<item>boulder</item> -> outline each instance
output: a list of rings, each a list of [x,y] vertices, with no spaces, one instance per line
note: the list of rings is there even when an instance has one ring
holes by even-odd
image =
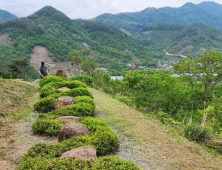
[[[75,120],[75,121],[80,117],[70,116],[61,116],[55,119],[56,120]]]
[[[67,96],[61,96],[63,97],[59,97],[56,102],[54,106],[55,110],[57,110],[65,106],[72,105],[76,103],[76,101],[73,97]]]
[[[57,70],[55,74],[55,76],[61,76],[68,79],[67,75],[64,70]]]
[[[58,89],[59,90],[65,91],[70,90],[70,89],[66,87],[63,87]]]
[[[61,158],[71,157],[72,158],[76,158],[89,159],[93,160],[97,158],[96,153],[96,149],[94,147],[90,146],[85,146],[77,148],[76,148],[62,154]]]
[[[72,138],[74,136],[85,135],[89,135],[90,133],[88,129],[87,130],[86,126],[80,123],[73,121],[69,121],[65,123],[61,129],[58,136],[58,142]]]

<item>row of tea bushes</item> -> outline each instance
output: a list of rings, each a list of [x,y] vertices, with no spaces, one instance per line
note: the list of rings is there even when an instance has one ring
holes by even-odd
[[[101,157],[94,160],[84,159],[61,158],[43,159],[36,160],[31,158],[26,161],[22,162],[21,166],[20,166],[19,170],[29,169],[38,170],[49,170],[53,169],[64,170],[141,170],[134,163],[130,161],[122,160],[121,158],[112,156],[108,157],[107,156],[105,157]]]

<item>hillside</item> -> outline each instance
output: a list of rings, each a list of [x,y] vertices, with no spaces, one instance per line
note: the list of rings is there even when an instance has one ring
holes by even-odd
[[[221,32],[206,25],[202,24],[194,24],[187,26],[177,24],[159,23],[149,23],[151,24],[144,25],[139,33],[131,36],[138,41],[138,42],[147,46],[151,49],[156,52],[160,52],[164,53],[164,48],[168,53],[181,55],[186,55],[190,54],[194,56],[198,56],[205,51],[214,50],[222,52],[222,34]]]
[[[0,8],[0,22],[1,22],[13,19],[17,19],[18,17],[4,10],[1,10]]]
[[[165,7],[157,9],[155,8],[146,8],[145,10],[138,12],[125,13],[115,14],[103,14],[99,16],[92,19],[93,20],[110,24],[114,25],[120,28],[122,27],[123,28],[130,32],[131,31],[132,33],[142,25],[140,24],[146,24],[154,22],[174,23],[176,24],[189,25],[195,23],[202,23],[210,26],[219,30],[222,30],[222,24],[221,15],[220,8],[221,10],[221,5],[213,2],[206,2],[199,4],[187,3],[185,4],[181,7],[177,8]]]
[[[49,58],[51,56],[54,62],[62,62],[67,61],[67,53],[74,50],[79,50],[87,48],[91,48],[94,52],[91,54],[98,56],[99,60],[98,61],[102,66],[110,68],[110,72],[122,71],[123,67],[126,67],[126,63],[130,62],[134,56],[139,59],[148,62],[155,61],[155,57],[162,57],[152,53],[147,47],[137,44],[133,39],[114,27],[110,27],[109,25],[93,22],[73,21],[64,14],[50,6],[48,6],[43,8],[26,18],[22,18],[1,23],[0,24],[0,49],[2,52],[0,58],[3,64],[2,69],[5,69],[5,64],[8,63],[9,59],[24,56],[29,58],[33,50],[37,45],[47,49]],[[124,52],[127,48],[130,52]]]

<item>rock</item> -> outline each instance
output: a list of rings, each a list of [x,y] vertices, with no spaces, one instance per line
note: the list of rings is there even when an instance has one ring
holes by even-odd
[[[55,74],[55,76],[60,76],[64,77],[68,79],[67,75],[64,70],[57,70]]]
[[[86,126],[80,123],[73,121],[69,121],[65,123],[61,129],[58,136],[58,142],[72,138],[74,136],[85,135],[89,135],[90,133],[88,129],[87,130]]]
[[[55,119],[56,120],[75,120],[75,121],[80,117],[70,116],[62,116]]]
[[[76,103],[76,101],[73,97],[67,96],[61,96],[63,97],[59,97],[56,102],[54,106],[55,108],[55,110],[57,110],[65,106],[71,105]]]
[[[72,158],[76,158],[89,159],[93,160],[97,158],[96,153],[96,149],[94,147],[90,146],[85,146],[77,148],[76,148],[62,154],[61,158],[71,157]]]
[[[65,91],[70,90],[70,89],[66,87],[63,87],[58,89],[59,90]]]

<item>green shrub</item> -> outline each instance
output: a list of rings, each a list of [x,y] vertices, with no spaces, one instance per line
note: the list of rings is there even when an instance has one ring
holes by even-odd
[[[85,88],[77,88],[69,90],[65,91],[62,91],[58,90],[58,92],[56,91],[53,92],[55,93],[48,96],[46,96],[52,98],[56,99],[62,96],[67,96],[74,97],[74,98],[78,96],[88,96],[92,98],[93,100],[93,97],[91,93]]]
[[[59,156],[63,153],[74,148],[82,146],[91,145],[95,147],[97,151],[97,155],[105,155],[114,151],[119,148],[119,141],[116,134],[106,125],[104,121],[94,118],[86,117],[88,118],[83,118],[78,121],[83,124],[89,129],[90,133],[91,136],[84,136],[74,137],[71,139],[66,140],[61,142],[63,144],[61,145],[57,143],[59,142],[53,143],[50,145],[43,144],[39,148],[40,144],[35,145],[28,151],[27,155],[33,157],[39,156],[41,157],[46,155],[47,153],[52,154],[47,151],[50,150],[56,149],[59,151],[57,152],[53,151],[52,155],[48,157],[52,158],[58,156]],[[46,119],[38,119],[33,123],[32,128],[34,132],[40,134],[57,135],[65,122],[65,121],[52,120]],[[77,145],[76,142],[79,142],[83,145]],[[47,148],[46,149],[42,148],[42,146]],[[61,147],[60,149],[57,147]]]
[[[66,88],[72,89],[81,87],[86,88],[87,86],[86,84],[82,82],[77,80],[73,81],[72,81],[66,80],[68,81],[53,82],[46,84],[49,85],[57,89],[63,87],[68,87]]]
[[[48,76],[44,77],[44,78],[40,80],[39,84],[41,88],[46,84],[52,82],[53,82],[67,81],[67,79],[63,77],[59,76]]]
[[[63,93],[62,92],[61,90],[57,90],[57,89],[47,84],[41,88],[40,93],[40,97],[43,98],[53,94]]]
[[[204,142],[209,141],[212,137],[213,132],[208,128],[204,128],[203,130],[203,127],[201,125],[193,123],[194,124],[188,125],[186,125],[184,129],[185,135],[185,136],[187,139],[199,142]]]
[[[57,99],[49,98],[44,98],[40,100],[34,104],[34,109],[39,112],[44,113],[51,111],[55,109],[54,107],[56,100]]]
[[[71,105],[64,107],[61,108],[48,113],[49,114],[53,115],[66,116],[79,116],[77,117],[85,116],[83,117],[89,116],[93,116],[95,111],[95,106],[88,103],[85,103],[81,102],[83,103],[79,103],[72,105]]]
[[[93,108],[95,109],[95,104],[93,99],[91,97],[87,96],[78,96],[74,98],[76,99],[76,103],[77,104],[82,102],[90,104],[93,106],[94,106]]]
[[[91,170],[111,170],[109,169],[116,170],[140,170],[135,163],[131,162],[132,161],[123,160],[119,157],[110,156],[108,157],[101,157],[94,160],[85,159],[81,159],[75,158],[77,159],[67,158],[57,158],[42,160],[30,159],[21,163],[21,165],[18,170],[30,169],[31,170],[47,170],[51,169],[68,170],[80,169]]]
[[[93,97],[91,93],[90,91],[89,93],[89,90],[85,88],[74,88],[76,89],[72,89],[67,91],[65,91],[61,94],[64,96],[76,97],[79,96],[88,96],[92,98],[93,100]]]
[[[45,119],[37,119],[34,123],[33,121],[32,128],[33,132],[37,134],[46,134],[52,136],[57,136],[62,127],[64,123],[64,121],[55,120]]]
[[[71,80],[78,80],[83,82],[87,84],[88,85],[92,84],[94,80],[94,78],[87,75],[75,75],[77,76],[73,76],[72,75]]]

